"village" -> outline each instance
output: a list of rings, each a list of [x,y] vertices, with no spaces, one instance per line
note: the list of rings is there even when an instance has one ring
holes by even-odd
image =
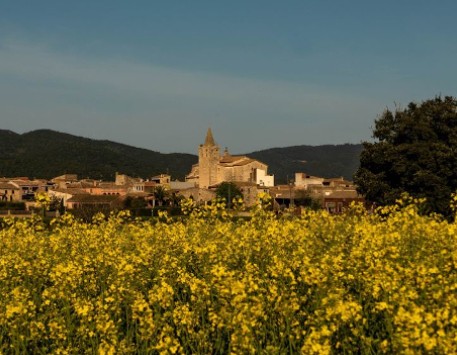
[[[364,202],[363,197],[357,193],[355,185],[341,177],[331,178],[312,176],[303,172],[296,172],[294,179],[284,184],[275,184],[274,176],[268,174],[268,166],[264,163],[246,156],[231,155],[226,147],[222,154],[213,136],[212,129],[208,129],[204,142],[198,149],[198,163],[194,165],[184,181],[178,181],[166,173],[144,179],[116,172],[114,181],[106,181],[91,179],[79,179],[77,174],[66,174],[49,179],[31,179],[27,177],[0,177],[0,214],[31,215],[37,208],[37,194],[46,194],[53,203],[55,210],[61,212],[88,208],[106,211],[125,208],[133,201],[141,201],[138,205],[147,210],[167,206],[177,206],[181,198],[193,199],[198,204],[208,203],[216,197],[216,189],[224,182],[233,183],[242,192],[244,205],[250,208],[257,203],[259,194],[268,194],[272,199],[274,209],[278,211],[285,208],[300,208],[306,198],[331,213],[341,213],[353,202]],[[15,205],[23,206],[20,208],[10,208]]]

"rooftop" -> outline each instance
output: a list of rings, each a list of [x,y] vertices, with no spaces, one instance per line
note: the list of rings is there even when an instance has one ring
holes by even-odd
[[[100,204],[109,203],[109,204],[120,200],[119,196],[113,195],[97,195],[83,194],[79,194],[81,195],[76,195],[70,198],[67,202],[87,203],[91,203]]]

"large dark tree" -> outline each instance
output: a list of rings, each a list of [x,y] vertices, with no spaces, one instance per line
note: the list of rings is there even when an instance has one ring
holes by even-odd
[[[457,190],[457,100],[452,97],[437,97],[419,104],[410,103],[406,109],[386,110],[375,122],[373,133],[374,142],[364,142],[360,160],[360,166],[354,177],[354,181],[358,186],[358,191],[364,195],[367,200],[381,205],[393,203],[404,191],[415,197],[425,197],[427,201],[426,205],[429,211],[434,211],[446,215],[450,213],[449,204],[451,194]]]

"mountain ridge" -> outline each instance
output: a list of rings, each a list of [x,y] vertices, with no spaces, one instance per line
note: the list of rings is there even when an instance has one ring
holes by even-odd
[[[26,176],[47,179],[67,173],[75,173],[81,178],[87,177],[112,181],[116,172],[145,178],[162,173],[170,173],[173,179],[183,179],[198,160],[196,155],[184,153],[162,153],[108,140],[99,140],[74,135],[49,129],[41,129],[19,134],[13,131],[0,129],[0,176]],[[284,182],[293,178],[295,172],[305,172],[312,175],[327,177],[343,177],[350,180],[358,165],[362,144],[333,145],[329,144],[318,146],[297,145],[289,147],[276,147],[244,154],[268,164],[270,174],[274,174],[277,182]]]

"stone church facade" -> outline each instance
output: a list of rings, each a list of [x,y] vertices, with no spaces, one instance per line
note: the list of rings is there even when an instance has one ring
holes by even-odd
[[[260,161],[244,156],[232,156],[226,148],[224,152],[221,156],[220,148],[215,141],[211,129],[208,129],[205,142],[199,146],[199,162],[193,166],[191,171],[186,177],[186,181],[195,183],[199,188],[207,189],[223,182],[246,183],[250,183],[253,185],[270,186],[274,186],[274,176],[267,174],[268,166]]]

